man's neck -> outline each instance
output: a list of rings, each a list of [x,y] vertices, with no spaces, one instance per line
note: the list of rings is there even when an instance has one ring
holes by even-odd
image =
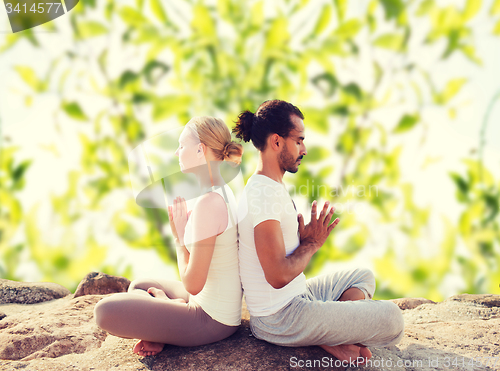
[[[266,176],[279,183],[282,184],[283,182],[284,171],[280,167],[276,160],[274,161],[264,158],[261,151],[259,154],[259,159],[255,174],[258,174]]]

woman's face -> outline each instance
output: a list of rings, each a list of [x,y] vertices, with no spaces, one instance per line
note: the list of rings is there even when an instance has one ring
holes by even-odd
[[[202,164],[204,162],[204,158],[201,146],[199,141],[195,139],[192,131],[188,128],[184,128],[179,138],[179,146],[175,153],[175,155],[179,157],[179,164],[182,172],[184,173],[189,172],[189,169],[191,169]]]

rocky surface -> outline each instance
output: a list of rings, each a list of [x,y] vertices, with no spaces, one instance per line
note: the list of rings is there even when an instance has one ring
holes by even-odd
[[[104,295],[112,293],[126,292],[129,286],[131,281],[123,277],[113,276],[98,272],[91,272],[80,282],[75,292],[74,298],[86,295]]]
[[[64,297],[71,294],[69,290],[59,284],[53,283],[48,283],[18,282],[5,279],[0,279],[0,304],[12,303],[27,304],[33,304],[60,298]]]
[[[422,298],[399,298],[401,299],[396,299],[390,300],[393,302],[398,305],[401,310],[413,309],[423,304],[437,304],[433,301],[428,299]]]
[[[70,299],[60,299],[54,307],[44,306],[33,306],[33,308],[19,308],[19,305],[12,305],[4,309],[12,314],[0,321],[0,359],[7,360],[29,360],[44,357],[55,358],[66,354],[83,353],[91,349],[99,348],[107,336],[105,332],[98,328],[93,319],[93,306],[103,297],[97,296],[87,296],[82,298]]]
[[[130,370],[231,370],[357,370],[357,367],[335,367],[335,359],[318,347],[306,347],[294,348],[280,347],[255,339],[251,334],[248,324],[248,312],[244,311],[242,325],[233,336],[220,342],[204,346],[187,348],[168,346],[156,357],[140,357],[131,352],[135,340],[118,338],[104,333],[93,322],[93,308],[103,295],[91,295],[73,299],[69,297],[40,304],[30,305],[13,304],[0,306],[6,317],[0,321],[0,370]],[[406,327],[405,336],[399,345],[386,348],[372,348],[373,356],[370,363],[358,370],[485,370],[500,369],[500,307],[497,305],[500,295],[459,295],[437,304],[424,304],[403,311]],[[490,367],[485,366],[489,362]]]

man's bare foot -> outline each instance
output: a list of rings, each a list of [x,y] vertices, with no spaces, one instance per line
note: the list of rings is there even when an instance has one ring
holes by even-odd
[[[185,304],[186,302],[185,300],[180,298],[176,299],[171,299],[167,296],[163,290],[158,289],[154,287],[149,287],[151,288],[148,288],[147,292],[157,298],[163,299],[167,300],[166,299],[176,302],[183,303]]]
[[[361,365],[371,358],[372,354],[370,350],[365,347],[352,344],[343,344],[341,345],[334,346],[320,345],[320,347],[341,361],[354,362],[358,365]]]
[[[153,356],[157,354],[163,350],[164,344],[162,343],[151,342],[143,340],[139,340],[135,345],[133,349],[133,352],[139,355],[144,356]]]

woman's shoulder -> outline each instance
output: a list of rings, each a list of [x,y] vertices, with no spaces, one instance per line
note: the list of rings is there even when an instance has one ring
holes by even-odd
[[[212,215],[220,211],[226,212],[227,210],[226,203],[222,195],[217,192],[208,192],[199,197],[196,203],[195,203],[193,212],[203,214],[208,214]]]

